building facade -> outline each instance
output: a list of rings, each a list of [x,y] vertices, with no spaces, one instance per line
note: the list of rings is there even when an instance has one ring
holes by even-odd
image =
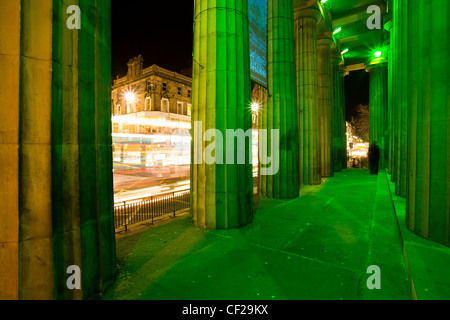
[[[168,170],[174,174],[179,174],[181,169],[185,174],[189,175],[191,111],[192,79],[186,76],[154,65],[143,69],[143,59],[140,55],[128,61],[128,71],[126,76],[115,80],[112,86],[112,97],[111,104],[112,118],[114,163],[115,169],[122,170],[141,168],[150,168],[154,174],[160,175]]]
[[[133,115],[146,118],[155,118],[178,121],[190,122],[192,87],[192,79],[188,77],[154,65],[144,69],[143,64],[144,59],[140,55],[128,61],[128,71],[127,76],[114,80],[112,88],[112,116]]]

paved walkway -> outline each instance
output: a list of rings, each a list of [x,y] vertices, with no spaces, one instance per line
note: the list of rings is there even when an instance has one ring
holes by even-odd
[[[411,282],[408,275],[386,175],[382,172],[378,177],[372,176],[365,170],[346,170],[325,181],[321,186],[302,188],[302,197],[291,201],[261,200],[254,223],[242,229],[205,231],[193,227],[188,219],[183,219],[118,240],[117,247],[120,274],[114,287],[105,295],[105,299],[196,300],[265,300],[330,299],[334,300],[377,299],[412,299]],[[367,268],[373,265],[379,266],[381,271],[381,290],[368,290],[367,285]]]
[[[404,244],[405,254],[413,282],[414,290],[414,296],[419,300],[450,300],[450,248],[435,242],[429,241],[419,236],[408,230],[405,223],[406,213],[406,200],[395,195],[395,187],[393,183],[389,183],[391,188],[392,196]],[[387,180],[390,181],[390,175]]]

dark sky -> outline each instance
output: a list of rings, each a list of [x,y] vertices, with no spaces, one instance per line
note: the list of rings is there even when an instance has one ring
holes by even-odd
[[[175,1],[165,0],[161,1],[149,0],[112,0],[112,77],[127,75],[127,61],[141,53],[144,59],[144,67],[156,64],[167,69],[178,72],[182,69],[191,67],[192,63],[193,31],[193,20],[194,0]],[[351,72],[345,79],[346,88],[347,120],[350,120],[357,105],[369,103],[369,74],[363,70]]]
[[[370,74],[363,70],[359,70],[357,71],[352,71],[349,75],[345,77],[346,104],[347,116],[347,121],[350,121],[352,116],[356,116],[356,108],[359,104],[368,105],[369,103],[369,86]]]
[[[173,71],[177,71],[190,67],[192,62],[193,32],[193,19],[194,1],[185,0],[177,1],[164,0],[160,1],[150,0],[112,0],[112,77],[127,75],[127,62],[131,58],[141,54],[144,59],[144,68],[155,64]]]

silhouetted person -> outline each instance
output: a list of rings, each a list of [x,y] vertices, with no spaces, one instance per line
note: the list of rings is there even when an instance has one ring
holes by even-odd
[[[369,147],[369,150],[368,155],[369,159],[370,173],[373,174],[377,175],[379,170],[380,153],[380,149],[376,142],[372,142]]]

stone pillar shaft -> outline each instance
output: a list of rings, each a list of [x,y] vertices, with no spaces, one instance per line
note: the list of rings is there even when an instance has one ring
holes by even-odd
[[[262,128],[268,130],[268,139],[267,144],[271,147],[272,130],[279,130],[280,141],[278,150],[273,150],[279,154],[279,170],[272,175],[262,176],[262,196],[270,198],[283,199],[291,199],[299,196],[299,147],[297,101],[295,66],[295,37],[293,15],[293,0],[268,0],[268,87],[269,95],[267,106],[263,111],[262,122]]]
[[[319,185],[321,182],[320,157],[320,141],[319,118],[318,89],[318,68],[317,45],[317,21],[320,17],[320,11],[315,8],[306,8],[308,9],[295,10],[296,55],[298,94],[299,129],[300,143],[300,185]]]
[[[407,41],[408,76],[407,101],[407,157],[407,190],[406,221],[408,228],[426,238],[450,246],[450,98],[450,85],[448,78],[450,71],[450,57],[448,53],[450,46],[448,15],[450,15],[450,1],[425,1],[413,0],[408,2],[407,12],[403,6],[396,7],[399,11],[396,15],[407,16],[408,22],[408,34],[399,34],[399,41]]]
[[[332,128],[333,162],[333,171],[338,172],[342,171],[342,152],[343,144],[342,140],[343,138],[342,131],[343,112],[342,109],[346,106],[342,104],[342,90],[341,86],[342,84],[341,79],[340,64],[342,61],[339,54],[336,55],[333,55],[331,62],[332,70],[332,91],[333,95],[332,118]]]
[[[341,157],[341,163],[342,169],[347,169],[348,164],[347,147],[347,137],[346,114],[346,103],[345,92],[346,94],[345,85],[345,77],[348,72],[345,70],[341,70],[340,75],[340,88],[341,92],[340,96],[341,100],[341,127],[342,125],[341,134],[341,146],[342,150]]]
[[[87,299],[99,296],[114,280],[116,265],[113,202],[111,115],[111,81],[110,0],[80,0],[69,3],[79,6],[84,18],[81,30],[70,30],[66,27],[68,3],[60,1],[7,0],[0,3],[0,14],[7,13],[12,16],[12,23],[0,30],[0,38],[4,39],[4,34],[11,34],[11,44],[0,43],[0,66],[10,59],[13,63],[8,69],[13,90],[6,93],[16,106],[6,124],[3,117],[1,126],[8,129],[1,136],[0,140],[10,137],[12,168],[17,165],[15,174],[7,171],[9,192],[18,205],[7,205],[7,218],[5,222],[8,232],[0,228],[0,243],[6,243],[7,250],[0,249],[0,276],[2,285],[4,276],[7,284],[0,292],[0,297],[8,299]],[[77,265],[81,269],[82,290],[69,290],[66,285],[68,266]],[[0,92],[5,92],[6,83],[0,83]],[[8,253],[8,259],[3,258],[4,251]],[[2,199],[6,195],[2,188]]]
[[[387,102],[387,88],[388,84],[387,77],[387,70],[385,64],[379,64],[370,67],[370,138],[370,142],[376,142],[380,148],[380,156],[379,169],[383,171],[386,167],[388,150],[386,148],[388,136],[387,133],[388,125]]]
[[[217,1],[197,0],[195,6],[193,84],[192,111],[192,133],[193,137],[192,156],[199,155],[196,162],[193,158],[191,170],[191,210],[194,223],[198,227],[210,229],[221,229],[239,227],[250,223],[253,217],[253,183],[251,157],[252,153],[251,138],[252,123],[251,114],[251,91],[248,22],[248,0],[226,1]],[[244,146],[239,146],[231,138],[227,142],[227,130],[240,130],[246,133],[250,132],[250,138],[246,138]],[[214,148],[216,161],[206,163],[204,156],[214,155],[210,148]],[[229,162],[224,147],[234,154],[234,163]],[[205,133],[210,130],[217,133],[205,139]],[[238,157],[244,155],[244,163],[238,164]],[[196,126],[196,122],[200,123],[201,127]]]
[[[391,54],[393,59],[393,93],[392,102],[393,110],[392,117],[393,127],[392,131],[394,136],[393,143],[393,155],[394,161],[393,174],[396,184],[396,194],[406,198],[407,168],[407,118],[408,114],[407,110],[408,98],[408,79],[407,75],[408,61],[408,49],[407,45],[408,31],[407,15],[403,15],[402,12],[407,12],[409,4],[407,0],[394,0],[394,9],[393,44],[394,48]]]
[[[321,177],[331,177],[334,175],[333,171],[332,152],[333,148],[332,141],[332,116],[333,100],[331,64],[331,46],[333,42],[330,34],[318,40],[318,52],[319,102],[319,117],[320,135],[321,157]]]

